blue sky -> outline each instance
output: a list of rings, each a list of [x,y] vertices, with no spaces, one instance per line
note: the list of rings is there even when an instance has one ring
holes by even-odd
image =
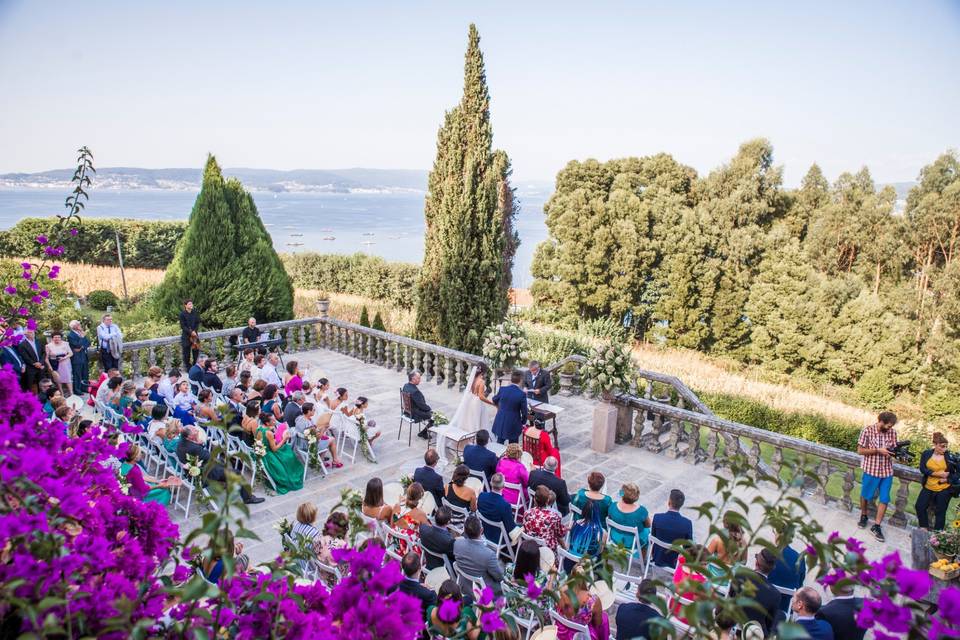
[[[946,149],[960,146],[960,1],[897,2],[337,2],[44,2],[0,0],[0,172],[41,170],[69,165],[76,146],[89,144],[100,166],[199,166],[210,150],[226,165],[285,169],[351,167],[430,168],[443,112],[459,100],[467,24],[477,23],[487,64],[496,145],[509,153],[518,179],[551,179],[568,160],[642,155],[665,151],[703,173],[729,159],[741,141],[760,135],[770,139],[790,185],[816,160],[831,178],[867,164],[879,181],[912,180],[920,168]]]

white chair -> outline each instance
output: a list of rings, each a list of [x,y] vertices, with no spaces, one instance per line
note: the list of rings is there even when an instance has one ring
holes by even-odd
[[[335,412],[331,420],[331,425],[337,430],[339,442],[338,444],[341,457],[349,457],[352,463],[356,463],[356,457],[360,444],[360,436],[359,427],[354,419],[339,412]],[[347,452],[347,440],[353,440],[353,445],[349,455]],[[374,461],[377,460],[371,447],[369,452]]]
[[[581,555],[574,554],[567,549],[559,545],[558,544],[556,551],[558,558],[558,563],[561,573],[567,573],[563,566],[563,561],[567,560],[571,562],[575,565],[582,559]]]
[[[390,556],[402,562],[402,555],[400,551],[402,541],[407,552],[413,551],[422,556],[420,545],[416,542],[408,535],[388,526],[383,526],[382,531],[385,537],[385,549]]]
[[[614,571],[612,574],[612,583],[615,601],[620,604],[629,604],[637,602],[636,592],[636,588],[642,580],[640,577]]]
[[[497,554],[498,559],[504,551],[513,563],[516,561],[516,553],[513,547],[510,543],[510,539],[503,522],[495,522],[487,519],[478,511],[476,515],[485,526],[484,531],[486,539]],[[498,530],[498,540],[492,540],[486,536],[486,527],[488,526]]]
[[[316,581],[324,575],[332,576],[333,580],[333,584],[338,584],[342,579],[342,575],[339,569],[335,566],[324,563],[314,557],[308,561],[308,568],[304,576]]]
[[[424,561],[428,556],[435,559],[441,560],[445,569],[446,569],[449,576],[453,577],[456,575],[453,567],[447,555],[433,552],[424,545],[421,544],[420,548],[424,557]],[[426,568],[426,561],[424,563],[424,568]]]
[[[517,495],[517,499],[516,503],[510,503],[516,517],[518,517],[521,512],[527,510],[527,505],[526,494],[521,484],[504,481],[504,489],[511,489],[516,491]]]
[[[541,627],[540,622],[535,613],[531,608],[528,617],[524,617],[514,610],[504,608],[503,612],[513,620],[519,629],[525,630],[522,636],[523,640],[529,640],[532,634]],[[525,596],[519,590],[515,588],[505,579],[502,583],[502,589],[505,596],[516,598]]]
[[[361,519],[365,524],[371,535],[383,541],[385,537],[382,528],[381,523],[377,518],[368,516],[361,511],[360,510],[359,515]]]
[[[453,565],[455,573],[461,580],[457,581],[463,586],[463,582],[465,581],[471,585],[475,598],[479,599],[486,586],[483,578],[469,574],[463,571],[457,562],[455,561]]]
[[[590,640],[591,636],[588,626],[573,621],[561,615],[557,612],[551,609],[549,612],[550,618],[558,625],[562,625],[571,629],[577,632],[573,637],[573,640]]]
[[[630,574],[632,567],[632,563],[636,557],[643,563],[642,551],[639,545],[640,535],[638,527],[630,527],[622,525],[614,521],[608,516],[606,519],[606,526],[610,542],[626,548],[628,553],[627,567],[626,573]],[[612,540],[614,532],[631,537],[631,545],[628,547]]]
[[[522,540],[529,540],[534,542],[540,547],[547,547],[547,543],[545,539],[537,537],[527,533],[525,530],[521,530],[520,536]]]
[[[176,487],[172,488],[171,497],[174,507],[183,510],[185,519],[189,517],[190,509],[193,499],[193,494],[197,487],[193,482],[182,470],[178,460],[174,455],[168,453],[166,466],[168,470],[177,476],[180,480],[180,485]],[[186,494],[185,497],[181,494]]]
[[[653,565],[652,560],[652,554],[654,547],[658,547],[665,551],[672,551],[672,544],[665,542],[650,534],[648,538],[647,552],[642,577],[647,578]],[[676,561],[673,567],[663,567],[664,570],[673,572],[676,568]]]
[[[470,476],[476,478],[480,480],[482,484],[483,490],[489,492],[490,490],[488,481],[484,472],[470,469]]]
[[[451,523],[449,527],[462,534],[463,530],[463,523],[469,514],[468,510],[466,508],[457,506],[452,504],[444,497],[442,499],[442,505],[449,509],[455,520],[459,520],[461,524],[455,525]]]

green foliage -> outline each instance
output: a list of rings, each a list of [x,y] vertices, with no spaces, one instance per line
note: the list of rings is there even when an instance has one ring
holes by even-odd
[[[464,87],[461,102],[447,114],[438,135],[436,159],[429,177],[425,213],[426,223],[425,254],[418,284],[416,334],[419,339],[474,353],[480,350],[482,333],[488,327],[501,321],[506,316],[512,263],[519,239],[513,227],[517,207],[509,181],[510,163],[506,153],[492,150],[492,130],[484,64],[476,28],[471,23],[464,68]]]
[[[87,296],[87,301],[90,307],[97,310],[106,310],[108,306],[113,307],[117,306],[119,301],[117,297],[112,291],[104,290],[93,290]]]
[[[107,266],[118,266],[115,232],[119,231],[125,267],[164,269],[172,262],[177,242],[182,238],[187,226],[185,222],[173,222],[104,218],[85,218],[76,237],[70,238],[68,248],[70,261]],[[0,231],[0,256],[30,256],[37,248],[35,237],[48,232],[51,223],[48,218],[23,218],[10,230]]]
[[[587,356],[591,348],[591,343],[575,332],[560,330],[540,328],[529,328],[528,333],[529,343],[528,352],[531,359],[539,361],[545,366],[555,363],[570,355],[578,355]]]
[[[369,318],[367,307],[364,305],[362,308],[359,320],[359,325],[365,327],[370,327],[370,323]]]
[[[382,258],[358,253],[350,255],[307,253],[281,255],[284,265],[296,288],[321,289],[338,293],[351,294],[390,302],[395,306],[406,309],[412,308],[415,304],[416,286],[420,266],[412,263],[388,262]]]
[[[381,315],[380,311],[376,311],[371,327],[376,330],[386,332],[386,328]]]
[[[933,392],[924,398],[923,408],[926,415],[930,417],[939,417],[951,415],[960,416],[960,385],[955,384]]]
[[[883,367],[876,367],[866,371],[857,382],[854,387],[858,397],[862,402],[874,409],[882,409],[888,406],[893,401],[895,396],[891,380],[891,372]]]
[[[855,451],[859,433],[862,427],[828,419],[818,414],[810,413],[790,413],[777,410],[759,402],[737,396],[723,394],[696,392],[700,399],[720,417],[772,432],[792,436],[849,451]]]
[[[256,209],[253,199],[236,179],[225,180],[212,154],[205,168],[202,187],[191,214],[187,230],[177,248],[176,255],[156,293],[157,315],[162,318],[175,318],[186,299],[192,299],[205,328],[241,326],[251,315],[261,322],[286,320],[293,317],[293,288]]]

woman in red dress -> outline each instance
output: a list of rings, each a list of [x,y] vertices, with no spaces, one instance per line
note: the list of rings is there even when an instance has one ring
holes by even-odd
[[[547,457],[554,457],[558,462],[557,467],[555,472],[557,477],[562,477],[561,474],[560,454],[559,449],[555,447],[549,433],[534,426],[527,426],[523,432],[523,450],[529,453],[532,457],[535,466],[542,467]]]

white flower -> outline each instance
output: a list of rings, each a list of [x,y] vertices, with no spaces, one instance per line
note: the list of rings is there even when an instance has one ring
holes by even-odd
[[[189,475],[192,477],[196,477],[200,475],[201,471],[199,467],[194,465],[195,466],[190,466],[188,467]]]

